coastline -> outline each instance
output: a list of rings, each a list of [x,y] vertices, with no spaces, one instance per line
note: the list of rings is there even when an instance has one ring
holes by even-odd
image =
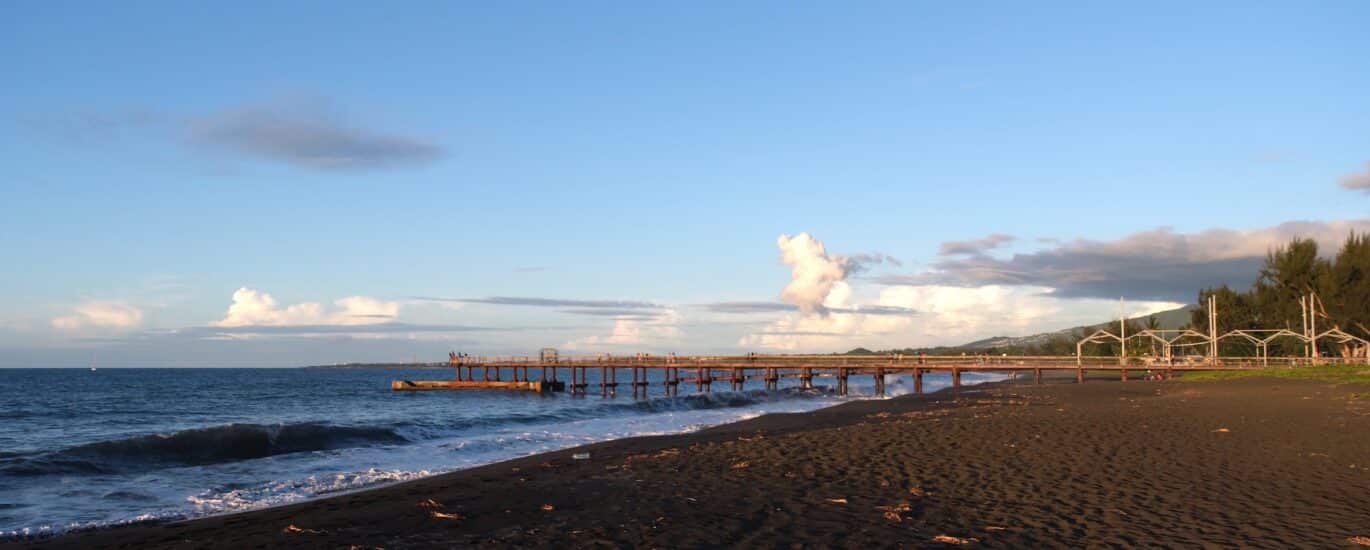
[[[721,545],[935,545],[973,539],[990,546],[1168,543],[1188,544],[1339,545],[1356,536],[1370,536],[1370,521],[1362,512],[1370,502],[1370,400],[1349,398],[1357,389],[1303,381],[1254,379],[1219,382],[1096,381],[1035,386],[1005,381],[882,400],[861,400],[803,413],[771,414],[683,434],[617,439],[284,506],[175,522],[125,525],[0,544],[5,547],[337,546],[406,547],[489,545],[550,547],[606,545],[691,547]],[[1271,496],[1293,492],[1301,497],[1282,501]],[[589,461],[571,458],[588,451]]]

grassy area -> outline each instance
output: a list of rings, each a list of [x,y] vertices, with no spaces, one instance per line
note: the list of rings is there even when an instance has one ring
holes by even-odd
[[[1363,384],[1370,385],[1370,365],[1322,365],[1316,366],[1253,369],[1237,371],[1214,371],[1192,372],[1183,374],[1182,379],[1186,381],[1206,381],[1258,377],[1313,380],[1341,384]]]

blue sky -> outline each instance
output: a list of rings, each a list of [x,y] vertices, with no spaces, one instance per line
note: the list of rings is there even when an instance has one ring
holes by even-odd
[[[0,12],[0,250],[7,266],[0,276],[0,366],[84,365],[95,354],[116,365],[268,365],[440,356],[454,346],[482,353],[524,353],[549,344],[587,353],[632,351],[842,350],[857,345],[922,345],[1067,326],[1113,312],[1121,294],[1152,310],[1189,299],[1178,290],[1218,282],[1249,284],[1238,274],[1272,244],[1299,233],[1333,243],[1367,222],[1370,150],[1369,6],[1362,2],[1103,5],[1096,3],[578,3],[234,4],[10,2]],[[1096,266],[1102,257],[1194,266],[1165,274],[1175,285]],[[228,311],[239,288],[270,295],[277,305],[232,320]],[[938,254],[945,242],[976,241],[994,233],[1014,237],[977,252]],[[1027,266],[1056,277],[984,278],[985,261],[998,268]],[[492,297],[593,301],[579,306],[472,302]],[[781,234],[821,241],[782,263]],[[795,281],[821,292],[814,304],[781,297]],[[710,305],[737,302],[782,304],[735,314]],[[320,306],[312,313],[277,314],[298,303]],[[359,296],[375,301],[351,309],[334,301]],[[861,314],[861,307],[901,308],[907,313]],[[830,276],[807,280],[799,272],[816,265]],[[860,262],[858,254],[884,254],[896,262]],[[643,302],[652,307],[615,308],[600,301]]]

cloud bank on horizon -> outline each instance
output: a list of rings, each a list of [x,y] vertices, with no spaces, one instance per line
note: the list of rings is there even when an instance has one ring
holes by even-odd
[[[271,342],[386,340],[504,352],[527,351],[551,340],[572,353],[700,351],[840,351],[856,347],[883,348],[954,344],[990,336],[1026,334],[1097,322],[1117,315],[1117,298],[1126,296],[1131,314],[1142,315],[1190,303],[1200,287],[1223,284],[1241,287],[1252,282],[1267,251],[1296,237],[1315,239],[1324,251],[1335,250],[1351,231],[1370,232],[1370,219],[1320,222],[1303,221],[1250,230],[1213,229],[1187,234],[1163,227],[1108,240],[1034,241],[1038,248],[1007,253],[1005,246],[1025,241],[1003,234],[942,244],[938,259],[922,270],[898,273],[903,263],[875,252],[849,256],[831,253],[822,241],[810,233],[784,234],[775,239],[779,263],[789,269],[789,279],[777,289],[776,299],[692,304],[636,299],[597,299],[503,296],[462,298],[424,297],[389,299],[356,295],[325,302],[282,303],[268,292],[247,287],[236,288],[222,316],[199,325],[168,329],[148,326],[144,308],[119,301],[84,301],[50,320],[52,330],[90,342],[188,345],[196,341],[267,345]],[[535,310],[569,322],[563,325],[514,325],[484,322],[501,318],[508,310]]]
[[[1267,252],[1297,237],[1315,240],[1323,251],[1336,250],[1351,232],[1370,232],[1370,219],[1324,222],[1298,221],[1252,230],[1212,229],[1192,234],[1178,233],[1167,227],[1134,233],[1112,241],[1078,239],[1035,251],[999,258],[978,254],[965,258],[945,258],[933,264],[932,269],[920,273],[882,276],[876,280],[882,284],[901,286],[947,285],[965,287],[996,285],[1050,287],[1054,296],[1074,298],[1114,298],[1118,297],[1186,303],[1194,299],[1200,288],[1222,285],[1246,286],[1253,281]]]

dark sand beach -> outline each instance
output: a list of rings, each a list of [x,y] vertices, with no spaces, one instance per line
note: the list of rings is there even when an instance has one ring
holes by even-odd
[[[1370,537],[1370,388],[1290,380],[1246,379],[1216,382],[1092,380],[1082,385],[1058,381],[1040,386],[1003,384],[928,395],[852,403],[807,414],[772,415],[687,435],[640,438],[603,443],[297,505],[192,521],[105,529],[7,545],[40,548],[468,547],[930,547],[971,545],[987,547],[1357,547],[1357,537]],[[578,452],[589,452],[590,460],[572,460]]]

